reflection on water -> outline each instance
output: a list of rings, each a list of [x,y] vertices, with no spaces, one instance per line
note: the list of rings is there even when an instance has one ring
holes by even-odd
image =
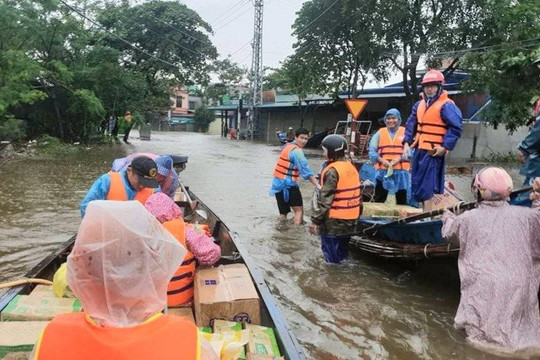
[[[266,280],[310,359],[494,359],[492,355],[485,354],[468,346],[453,328],[453,319],[459,300],[459,284],[455,260],[432,262],[399,262],[387,261],[352,253],[351,259],[341,265],[329,265],[324,262],[318,237],[309,235],[305,227],[280,223],[274,198],[268,195],[274,165],[279,152],[278,147],[265,144],[225,140],[218,137],[192,133],[157,133],[148,141],[133,140],[133,147],[115,146],[63,159],[30,159],[14,162],[0,171],[0,192],[4,198],[0,205],[0,230],[2,247],[0,251],[1,281],[10,280],[21,276],[59,243],[66,240],[76,231],[79,221],[78,203],[95,178],[107,171],[112,160],[127,151],[146,151],[165,154],[189,155],[188,166],[180,177],[203,201],[213,209],[232,230],[238,232],[244,245],[260,266]],[[449,177],[467,200],[471,200],[470,175]],[[307,150],[312,169],[320,169],[320,150]],[[301,182],[304,204],[309,204],[312,188],[308,182]],[[515,181],[519,179],[514,168]]]

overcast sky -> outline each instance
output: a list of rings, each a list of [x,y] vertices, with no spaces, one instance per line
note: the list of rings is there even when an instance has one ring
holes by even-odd
[[[211,40],[217,48],[221,58],[225,58],[230,54],[233,61],[251,68],[251,42],[254,30],[254,9],[252,0],[180,0],[186,5],[195,11],[207,22],[211,25],[214,32]],[[293,52],[292,47],[295,39],[291,35],[291,26],[296,18],[296,14],[305,0],[264,0],[263,29],[263,67],[277,67],[282,60]]]

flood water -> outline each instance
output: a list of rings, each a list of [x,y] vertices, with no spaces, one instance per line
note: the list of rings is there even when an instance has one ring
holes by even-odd
[[[57,246],[75,233],[80,221],[78,206],[86,191],[97,177],[108,170],[113,159],[134,151],[189,155],[188,166],[179,176],[231,229],[239,234],[240,240],[259,265],[269,286],[309,359],[492,359],[497,358],[470,347],[453,328],[453,318],[459,302],[459,283],[456,261],[398,262],[373,258],[352,252],[350,260],[340,265],[329,265],[324,262],[318,237],[308,234],[306,227],[279,224],[276,200],[268,195],[273,170],[279,151],[279,146],[239,141],[231,141],[215,136],[192,133],[167,132],[152,134],[152,141],[132,140],[132,145],[113,145],[59,158],[39,157],[16,159],[0,167],[0,282],[17,279]],[[470,198],[467,190],[471,180],[469,176],[449,177],[461,192]],[[321,162],[320,150],[306,150],[312,169],[319,170]],[[301,182],[301,188],[308,218],[312,186],[307,182]],[[517,189],[522,183],[513,168]],[[139,136],[135,130],[131,136]]]

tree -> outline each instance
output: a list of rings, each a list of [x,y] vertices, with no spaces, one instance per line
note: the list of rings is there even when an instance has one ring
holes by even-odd
[[[211,32],[210,25],[204,21],[197,13],[179,2],[154,1],[132,6],[126,1],[121,4],[108,3],[104,9],[98,13],[98,21],[115,34],[131,44],[135,44],[140,50],[135,49],[116,37],[108,36],[106,41],[113,47],[122,51],[124,65],[137,71],[146,74],[148,83],[157,82],[164,79],[174,82],[188,85],[192,83],[205,84],[209,82],[210,61],[217,57],[216,49],[210,41],[207,34]]]
[[[461,63],[471,74],[471,78],[466,84],[465,89],[470,92],[488,92],[491,99],[491,104],[487,109],[485,114],[491,123],[504,123],[508,130],[513,131],[527,121],[531,107],[531,100],[537,98],[540,93],[539,69],[532,65],[533,61],[540,56],[540,51],[537,40],[540,35],[540,24],[537,17],[540,12],[540,3],[535,0],[526,0],[518,2],[506,1],[500,1],[493,4],[485,15],[484,21],[486,25],[480,34],[482,40],[482,46],[465,54],[462,58]]]
[[[295,53],[291,58],[296,66],[300,66],[304,74],[309,73],[312,78],[310,93],[332,93],[336,95],[343,90],[347,90],[352,97],[357,97],[357,88],[364,86],[369,74],[378,79],[385,77],[380,60],[383,49],[380,45],[378,39],[379,35],[377,29],[381,26],[372,18],[377,4],[376,0],[354,1],[313,0],[304,3],[293,26],[293,34],[299,39],[294,45]]]
[[[209,128],[210,123],[214,121],[216,117],[214,111],[208,109],[205,105],[201,105],[195,109],[194,116],[195,127],[197,131],[207,132]]]
[[[159,1],[132,6],[127,2],[102,4],[96,1],[70,2],[20,0],[0,0],[0,126],[0,132],[22,135],[20,131],[8,130],[21,123],[16,118],[28,120],[28,136],[38,136],[44,133],[59,137],[66,141],[89,139],[98,129],[106,114],[120,117],[128,109],[148,117],[157,110],[170,107],[169,92],[172,84],[204,83],[208,81],[210,61],[218,54],[206,35],[212,30],[194,11],[179,3]]]

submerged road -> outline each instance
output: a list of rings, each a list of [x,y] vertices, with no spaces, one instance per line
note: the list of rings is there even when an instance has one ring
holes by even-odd
[[[13,161],[0,168],[0,250],[0,282],[19,278],[60,243],[68,239],[76,230],[80,221],[78,206],[86,191],[97,177],[108,170],[113,159],[134,151],[189,155],[188,167],[179,176],[231,229],[239,234],[240,240],[259,265],[271,290],[309,359],[496,359],[493,355],[484,353],[469,346],[453,328],[453,319],[459,300],[459,284],[455,261],[406,263],[379,260],[352,252],[350,260],[340,265],[329,265],[324,262],[318,238],[308,234],[306,227],[279,223],[276,200],[268,195],[273,167],[279,153],[278,146],[242,141],[232,141],[209,135],[178,132],[152,133],[152,141],[131,140],[133,145],[114,145],[75,155],[66,155],[61,158],[38,157]],[[307,155],[313,170],[318,170],[322,161],[320,150],[307,150]],[[312,185],[302,181],[301,186],[308,216]],[[464,194],[471,181],[470,176],[451,178]]]

